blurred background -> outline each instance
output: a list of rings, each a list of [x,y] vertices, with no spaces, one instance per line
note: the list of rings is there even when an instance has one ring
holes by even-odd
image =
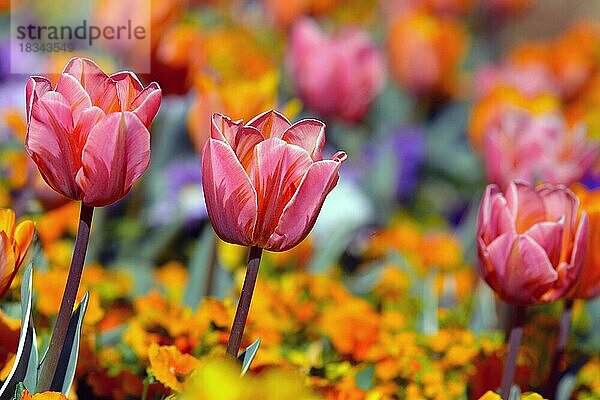
[[[149,344],[175,345],[181,353],[202,357],[222,351],[244,270],[246,249],[217,240],[209,223],[203,198],[200,153],[209,135],[211,113],[217,112],[246,121],[269,108],[279,110],[293,122],[303,118],[319,118],[327,124],[327,156],[342,148],[348,155],[337,186],[327,198],[312,234],[293,251],[265,254],[244,345],[260,336],[263,342],[253,369],[278,366],[301,371],[314,389],[332,399],[408,398],[413,399],[476,398],[499,384],[506,308],[478,277],[475,249],[475,226],[480,198],[487,182],[503,185],[530,172],[546,181],[572,185],[582,192],[593,191],[600,183],[600,169],[594,151],[600,138],[600,0],[291,0],[287,1],[151,0],[93,1],[77,15],[66,0],[38,1],[24,9],[0,0],[0,204],[36,221],[39,241],[35,264],[36,316],[48,327],[57,312],[77,226],[78,204],[61,197],[47,186],[22,147],[26,132],[24,89],[28,76],[10,73],[10,13],[20,11],[34,24],[76,24],[88,15],[100,26],[130,19],[143,8],[149,13],[149,53],[123,42],[100,43],[87,50],[22,52],[19,57],[58,72],[72,56],[90,57],[108,73],[133,67],[136,58],[149,57],[150,72],[138,74],[145,85],[156,80],[163,90],[163,103],[152,128],[152,161],[147,173],[122,202],[96,210],[82,291],[92,289],[75,389],[81,398],[139,398],[146,384],[159,396],[177,391],[176,384],[148,377],[160,369],[148,356]],[[600,301],[576,303],[567,398],[600,399]],[[519,378],[533,389],[540,388],[547,370],[547,348],[554,343],[560,309],[552,305],[533,308]],[[18,285],[15,281],[1,322],[0,366],[11,360],[15,345]],[[549,132],[539,144],[542,169],[533,171],[514,167],[522,154],[514,125],[527,132]],[[497,131],[508,132],[497,153],[489,146]],[[40,330],[40,341],[47,341],[48,331]]]

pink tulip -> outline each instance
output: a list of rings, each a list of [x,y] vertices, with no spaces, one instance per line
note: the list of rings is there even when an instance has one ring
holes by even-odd
[[[555,184],[569,185],[581,179],[594,163],[598,154],[598,148],[586,139],[585,130],[580,127],[570,130],[561,116],[553,114],[535,115],[516,109],[508,109],[484,135],[484,158],[489,181],[497,184],[504,188],[513,180],[521,179],[531,183],[539,181]]]
[[[504,301],[520,305],[528,305],[552,302],[562,297],[575,283],[584,259],[587,245],[588,229],[588,218],[585,212],[579,213],[579,201],[574,194],[563,186],[541,185],[534,187],[522,182],[511,182],[504,195],[496,184],[492,184],[487,186],[479,211],[477,236],[481,275]]]
[[[365,32],[357,29],[348,29],[331,36],[326,35],[313,20],[305,19],[295,24],[292,30],[288,52],[289,68],[300,96],[307,106],[323,116],[336,116],[350,122],[355,122],[362,119],[372,102],[383,86],[385,76],[383,57]]]
[[[282,251],[292,248],[305,238],[312,228],[327,194],[334,188],[338,180],[338,169],[347,156],[342,152],[336,153],[331,160],[323,160],[321,152],[325,142],[325,125],[320,121],[309,119],[300,121],[292,125],[284,116],[274,111],[269,111],[256,117],[245,125],[241,121],[233,121],[228,117],[215,113],[212,118],[211,137],[204,146],[202,161],[202,175],[205,198],[209,217],[216,232],[223,241],[248,246],[256,246],[273,251]]]
[[[103,206],[116,202],[127,194],[134,183],[147,169],[150,158],[150,125],[159,108],[161,100],[161,90],[156,82],[144,87],[133,72],[121,72],[108,76],[90,59],[72,58],[58,78],[57,86],[53,88],[49,80],[43,77],[31,77],[26,87],[27,113],[27,134],[25,146],[45,181],[56,191],[72,199],[79,200],[90,206]]]

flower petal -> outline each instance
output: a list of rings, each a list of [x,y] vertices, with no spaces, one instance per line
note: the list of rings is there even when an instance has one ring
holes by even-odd
[[[291,144],[294,144],[306,149],[314,161],[318,161],[322,160],[322,150],[325,143],[325,124],[320,121],[312,119],[306,119],[298,122],[287,128],[283,134],[282,139]]]
[[[67,74],[60,74],[56,88],[56,91],[62,94],[70,105],[70,106],[73,111],[73,119],[75,124],[77,123],[82,112],[92,106],[92,102],[90,97],[81,84],[74,76]]]
[[[50,81],[44,77],[37,76],[33,76],[29,78],[26,87],[26,103],[27,123],[30,119],[30,114],[33,103],[35,102],[47,92],[52,90],[52,85]]]
[[[283,134],[291,125],[291,124],[287,118],[275,110],[270,110],[255,117],[246,124],[248,125],[257,128],[261,133],[265,139],[273,137],[278,138],[282,138]]]
[[[71,75],[77,79],[85,90],[89,95],[93,105],[100,107],[107,113],[121,111],[115,82],[111,79],[91,60],[83,58],[74,58],[69,61],[62,73]]]
[[[536,223],[542,222],[546,220],[545,208],[541,196],[536,189],[528,184],[521,181],[514,181],[509,184],[505,197],[507,201],[507,205],[515,220],[515,225],[518,233],[523,233],[530,227]]]
[[[15,255],[9,238],[4,231],[0,231],[0,297],[1,299],[9,288],[12,281],[16,273],[15,268],[16,264]]]
[[[10,237],[14,236],[16,216],[14,211],[11,209],[0,208],[0,231],[6,232],[6,234]]]
[[[543,298],[544,295],[558,279],[558,275],[549,260],[543,248],[531,238],[526,235],[519,235],[513,243],[507,262],[502,286],[503,298],[509,302],[522,305],[530,305],[546,302]]]
[[[346,154],[337,156],[334,160],[324,160],[313,163],[308,170],[294,195],[284,209],[275,229],[267,242],[266,249],[276,251],[284,251],[297,245],[308,235],[314,224],[327,195],[336,186],[339,176],[338,172]]]
[[[162,92],[157,83],[153,82],[145,88],[134,73],[127,71],[123,71],[110,76],[110,78],[116,82],[116,87],[122,111],[133,111],[149,130],[152,121],[156,115],[159,109],[162,97]]]
[[[562,237],[564,224],[561,222],[542,222],[534,225],[525,232],[526,235],[530,237],[544,249],[551,263],[556,266],[560,263],[560,256],[562,245]]]
[[[225,142],[210,138],[204,146],[202,158],[202,173],[203,189],[209,217],[218,236],[225,241],[241,245],[253,245],[252,241],[257,212],[257,202],[256,195],[249,178],[232,149]]]
[[[33,238],[35,230],[35,224],[29,220],[25,220],[19,224],[16,228],[14,238],[18,254],[15,254],[16,258],[16,264],[19,265],[21,264],[25,256]]]
[[[273,232],[285,207],[291,199],[312,163],[312,159],[305,150],[297,146],[289,144],[279,138],[270,138],[259,143],[255,146],[251,164],[249,168],[249,175],[257,194],[258,214],[254,236],[254,241],[264,246]]]
[[[80,199],[80,191],[75,182],[75,176],[81,165],[81,154],[71,134],[73,127],[72,111],[67,101],[62,94],[55,92],[48,92],[34,103],[31,110],[31,117],[28,129],[25,146],[30,156],[37,165],[44,180],[55,190],[64,195],[73,199]]]
[[[113,113],[104,117],[90,132],[82,153],[82,168],[77,176],[77,182],[84,193],[83,202],[88,205],[95,206],[102,206],[114,203],[119,200],[127,194],[136,180],[144,173],[150,163],[150,136],[148,130],[132,111],[123,113]]]

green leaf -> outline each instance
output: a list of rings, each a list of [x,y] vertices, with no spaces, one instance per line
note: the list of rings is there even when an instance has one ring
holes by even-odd
[[[215,241],[216,237],[210,224],[207,224],[202,233],[198,241],[195,245],[195,248],[189,264],[190,268],[188,283],[184,295],[184,303],[194,309],[198,306],[200,300],[208,290],[214,277],[211,272],[211,268],[217,268],[211,263],[215,262]]]
[[[519,386],[513,384],[511,387],[510,391],[509,398],[508,400],[519,400],[521,395],[521,391]]]
[[[429,335],[434,335],[439,329],[438,313],[439,305],[438,295],[436,287],[437,272],[434,270],[428,274],[423,283],[422,298],[422,302],[423,306],[421,318],[421,329],[424,334]]]
[[[89,292],[86,292],[84,297],[73,313],[70,319],[65,340],[59,359],[55,374],[51,385],[50,390],[61,392],[65,395],[69,393],[74,377],[78,358],[80,334],[84,316],[86,311],[89,299]],[[44,360],[38,369],[41,370]]]
[[[556,400],[569,400],[575,388],[577,381],[575,374],[566,374],[560,381],[557,388],[556,395]]]
[[[368,367],[363,369],[356,374],[355,379],[356,385],[360,388],[366,391],[370,390],[373,386],[374,380],[375,369],[373,365],[369,365]]]
[[[32,264],[30,263],[26,268],[23,277],[21,287],[21,329],[15,362],[6,380],[0,389],[0,400],[5,400],[12,399],[18,384],[22,381],[26,388],[34,389],[37,384],[37,371],[38,355],[35,329],[33,325],[32,312]]]
[[[15,391],[13,395],[12,400],[21,400],[23,392],[26,388],[24,384],[22,382],[18,382],[16,386]]]
[[[257,353],[260,346],[261,339],[259,338],[249,346],[238,356],[238,360],[242,361],[242,368],[241,375],[244,375],[248,370],[251,364]]]

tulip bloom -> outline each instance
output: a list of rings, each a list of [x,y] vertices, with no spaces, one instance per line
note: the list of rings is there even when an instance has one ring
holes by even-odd
[[[45,181],[56,191],[71,199],[80,200],[88,206],[103,206],[116,202],[127,194],[134,183],[147,169],[150,158],[150,141],[149,128],[160,106],[161,90],[155,82],[144,88],[134,73],[121,71],[108,77],[92,60],[73,58],[62,71],[55,89],[45,77],[31,77],[26,88],[27,112],[27,134],[25,146]]]
[[[477,237],[481,275],[504,301],[519,305],[530,305],[556,301],[568,292],[575,282],[585,257],[588,233],[588,218],[585,212],[579,213],[579,201],[573,193],[562,186],[542,185],[534,187],[522,182],[511,182],[504,195],[495,183],[487,186],[479,211]]]
[[[532,183],[538,180],[549,183],[569,185],[581,179],[594,163],[598,154],[598,147],[586,139],[585,130],[578,127],[570,131],[561,115],[552,114],[535,115],[521,110],[509,109],[500,116],[497,123],[484,134],[484,158],[489,181],[497,184],[504,189],[511,181],[519,179]]]
[[[568,294],[568,298],[590,299],[600,295],[600,250],[597,246],[600,241],[600,190],[588,191],[582,186],[577,185],[573,190],[581,202],[582,208],[587,213],[589,220],[589,243],[584,262],[576,283]]]
[[[26,254],[34,235],[34,223],[28,220],[24,221],[17,225],[14,211],[7,209],[0,209],[0,299],[5,294],[24,260]]]
[[[292,30],[288,52],[288,64],[300,96],[307,106],[324,116],[335,116],[350,122],[355,122],[361,120],[384,83],[385,69],[382,55],[364,31],[349,29],[328,37],[313,20],[305,19],[295,24]]]
[[[218,114],[213,114],[210,138],[204,146],[202,161],[202,177],[204,193],[209,217],[218,236],[226,242],[247,246],[254,246],[273,251],[284,251],[293,247],[306,237],[313,226],[326,196],[338,182],[340,164],[346,159],[346,153],[337,152],[331,160],[322,160],[322,149],[325,142],[325,124],[316,120],[302,120],[292,125],[284,116],[274,111],[269,111],[256,117],[245,125],[241,121],[233,121],[228,117]]]

